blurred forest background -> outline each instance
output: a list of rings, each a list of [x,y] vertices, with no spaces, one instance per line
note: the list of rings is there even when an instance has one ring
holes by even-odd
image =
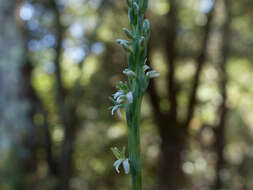
[[[123,119],[112,116],[108,108],[112,103],[107,99],[114,91],[115,83],[126,78],[121,74],[126,65],[126,55],[114,41],[123,36],[122,28],[128,26],[127,8],[124,0],[0,0],[0,190],[129,190],[129,175],[117,174],[113,167],[114,158],[109,147],[127,145],[127,128]],[[141,126],[141,141],[143,173],[143,190],[253,190],[253,28],[253,0],[150,0],[147,16],[151,23],[151,40],[149,46],[149,64],[162,75],[152,82],[143,102]]]

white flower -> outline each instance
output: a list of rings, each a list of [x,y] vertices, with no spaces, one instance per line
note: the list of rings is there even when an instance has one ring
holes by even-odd
[[[145,72],[147,77],[148,76],[150,78],[154,78],[160,76],[160,74],[156,71],[155,70],[147,71],[151,69],[148,65],[144,64],[143,67],[144,74]],[[146,64],[146,59],[145,62]]]
[[[160,76],[160,75],[157,71],[153,70],[146,73],[146,75],[150,78],[154,78]]]
[[[119,167],[123,161],[123,159],[119,159],[115,161],[113,165],[115,168],[118,174],[119,172],[120,174]]]
[[[116,42],[120,44],[124,49],[125,50],[130,53],[132,53],[132,51],[129,45],[129,42],[127,40],[117,39]]]
[[[123,166],[125,174],[128,174],[130,169],[129,161],[128,158],[123,161]]]
[[[112,151],[114,155],[117,159],[114,163],[113,166],[114,166],[116,171],[118,172],[116,173],[120,173],[119,168],[121,164],[122,164],[125,174],[128,174],[130,169],[129,159],[127,158],[126,158],[125,154],[126,150],[124,146],[122,150],[123,151],[120,151],[115,147],[110,149],[112,150]]]
[[[114,115],[114,112],[119,109],[119,105],[117,105],[113,107],[112,110],[112,115]]]
[[[133,71],[129,69],[125,69],[123,72],[123,74],[127,75],[128,76],[136,76],[136,73]]]
[[[125,93],[121,90],[119,91],[118,91],[114,94],[113,95],[114,99],[116,99],[120,96],[124,94]]]
[[[143,67],[143,71],[145,72],[151,68],[149,66],[145,64]]]
[[[129,103],[133,103],[133,95],[131,91],[129,92],[124,96],[127,98],[127,99]]]
[[[125,95],[121,95],[117,97],[116,101],[117,103],[121,103],[125,100],[121,99],[125,97]]]

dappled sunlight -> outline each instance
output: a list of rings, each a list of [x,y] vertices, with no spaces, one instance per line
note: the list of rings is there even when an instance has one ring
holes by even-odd
[[[253,51],[252,14],[253,2],[246,0],[237,1],[229,0],[150,0],[146,15],[137,19],[143,12],[139,4],[128,4],[132,10],[128,11],[126,3],[132,1],[108,0],[32,0],[14,1],[2,0],[0,4],[0,43],[0,190],[24,190],[28,189],[47,190],[129,190],[131,177],[125,174],[123,169],[130,165],[130,174],[134,168],[128,145],[130,128],[130,118],[134,120],[136,109],[126,118],[126,109],[134,105],[133,100],[145,90],[143,81],[149,82],[155,75],[143,97],[140,114],[140,147],[143,190],[221,190],[253,190],[253,175],[252,171],[253,157]],[[126,151],[123,160],[129,159],[129,164],[124,167],[121,162],[118,174],[113,165],[118,158],[112,155],[110,148],[117,147],[121,150],[125,145]],[[122,87],[123,91],[114,88],[119,81],[127,81],[128,85]],[[147,61],[141,56],[146,47],[148,52]],[[119,94],[111,101],[108,96],[114,96],[118,90]],[[133,63],[144,64],[138,69]],[[138,56],[127,62],[133,54]],[[121,112],[121,118],[116,114],[117,110]],[[122,39],[120,44],[115,43],[117,39]],[[147,41],[150,27],[150,41]],[[113,116],[111,106],[115,108]],[[141,19],[143,24],[137,26]],[[159,73],[151,72],[152,68]]]

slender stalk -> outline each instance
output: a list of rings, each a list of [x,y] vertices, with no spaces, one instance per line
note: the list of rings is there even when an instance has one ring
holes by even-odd
[[[140,147],[140,133],[139,126],[140,114],[141,104],[141,100],[135,99],[132,106],[129,110],[128,109],[126,114],[127,116],[127,121],[129,130],[128,141],[129,154],[130,164],[132,179],[132,189],[135,190],[140,190],[142,185],[141,183],[142,179],[141,168]]]
[[[150,67],[146,65],[147,50],[149,38],[150,28],[149,22],[144,16],[147,9],[148,0],[126,0],[128,7],[128,15],[131,28],[130,30],[123,28],[123,30],[130,41],[120,39],[116,41],[126,50],[128,57],[128,67],[123,72],[128,78],[128,83],[119,82],[116,87],[118,91],[113,96],[111,99],[115,105],[111,107],[113,115],[116,110],[119,116],[120,114],[120,108],[126,109],[126,118],[129,131],[128,140],[129,158],[126,158],[125,153],[125,149],[124,147],[121,153],[117,148],[113,148],[112,150],[117,159],[114,164],[117,172],[119,172],[119,167],[122,162],[125,173],[128,173],[130,164],[132,179],[132,190],[141,190],[142,184],[141,164],[140,141],[140,132],[139,125],[140,121],[141,105],[144,93],[147,89],[150,79],[160,75],[155,71],[150,69]]]

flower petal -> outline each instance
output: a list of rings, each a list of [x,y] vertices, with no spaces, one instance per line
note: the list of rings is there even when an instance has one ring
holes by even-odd
[[[119,167],[120,165],[123,161],[123,159],[119,159],[115,161],[113,165],[115,168],[118,174],[119,172],[120,174]]]
[[[149,66],[145,64],[143,67],[143,71],[145,72],[151,68]]]
[[[119,109],[119,106],[117,105],[113,107],[112,110],[112,115],[114,115],[114,112]]]
[[[129,161],[128,158],[123,161],[123,166],[125,174],[128,174],[130,169]]]
[[[121,91],[118,91],[114,94],[113,95],[114,99],[117,99],[118,96],[119,98],[119,96],[124,94],[123,91],[119,90]]]
[[[127,99],[129,103],[133,103],[133,95],[131,91],[129,92],[124,96],[127,98]]]
[[[146,73],[146,75],[150,78],[154,78],[160,76],[160,75],[157,71],[153,70]]]
[[[121,99],[125,97],[125,95],[121,95],[117,97],[116,102],[121,103],[123,102],[123,99]]]
[[[123,74],[127,75],[128,76],[136,76],[136,73],[133,71],[129,69],[125,69],[123,72]]]

